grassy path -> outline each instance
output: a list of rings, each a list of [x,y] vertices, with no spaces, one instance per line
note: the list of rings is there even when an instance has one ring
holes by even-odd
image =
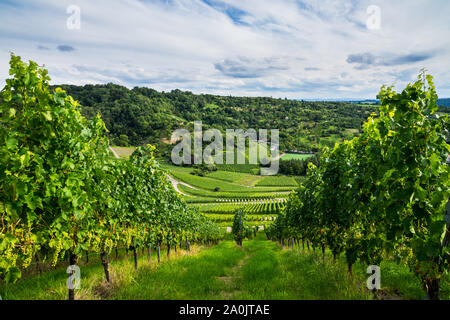
[[[353,277],[349,276],[344,258],[334,262],[328,251],[324,262],[321,255],[302,250],[301,248],[283,249],[277,244],[266,240],[264,234],[259,234],[254,240],[244,242],[242,250],[231,241],[224,241],[219,245],[202,252],[197,256],[175,261],[153,272],[143,269],[133,285],[120,288],[113,297],[120,299],[249,299],[261,300],[268,299],[325,299],[346,299],[355,300],[374,299],[373,295],[366,288],[367,275],[365,271],[366,266],[355,264]],[[392,262],[386,262],[381,265],[382,272],[382,290],[379,294],[380,299],[423,299],[424,295],[417,280],[406,266],[400,266]],[[450,299],[448,281],[444,281],[442,299]]]
[[[193,197],[190,195],[186,194],[179,190],[178,185],[180,184],[188,187],[195,190],[199,190],[183,182],[178,181],[168,174],[166,174],[167,177],[172,184],[172,185],[176,192],[177,192],[183,195],[189,197]]]
[[[255,240],[243,242],[247,259],[245,263],[236,274],[233,280],[234,293],[229,298],[234,299],[254,299],[258,300],[271,299],[365,299],[371,297],[360,289],[358,281],[352,280],[340,266],[326,263],[323,265],[320,258],[309,254],[302,254],[296,250],[281,250],[280,246],[264,239],[260,234]]]
[[[264,234],[259,234],[254,240],[245,241],[241,249],[230,240],[224,241],[214,247],[209,248],[195,247],[191,256],[181,249],[168,260],[163,254],[163,262],[158,265],[154,256],[152,264],[148,264],[144,255],[140,257],[138,271],[134,270],[131,256],[111,261],[112,284],[105,283],[101,265],[97,262],[81,267],[82,277],[81,290],[76,291],[76,299],[197,299],[201,300],[218,299],[339,299],[373,299],[372,294],[364,287],[367,277],[364,266],[355,264],[353,278],[348,275],[344,258],[334,263],[330,254],[327,254],[324,263],[321,255],[317,255],[299,248],[283,249],[277,244],[266,240]],[[5,299],[66,299],[66,278],[65,269],[48,271],[42,275],[21,280],[17,283],[8,287],[0,286],[0,295]],[[417,280],[406,267],[397,265],[391,262],[381,264],[382,276],[382,292],[378,295],[386,299],[423,299],[423,294]],[[448,279],[443,279],[442,299],[449,299],[450,295]]]
[[[345,265],[328,263],[322,264],[321,259],[311,254],[302,254],[294,250],[281,250],[280,246],[265,239],[264,235],[260,234],[255,240],[245,241],[242,250],[231,241],[226,241],[195,256],[172,261],[155,270],[142,268],[134,278],[132,285],[119,286],[109,298],[116,299],[254,299],[260,300],[265,299],[367,299],[371,297],[357,280],[353,280],[347,275]]]
[[[220,278],[230,276],[233,272],[233,267],[237,265],[241,259],[245,258],[245,253],[237,248],[231,241],[224,241],[217,246],[202,252],[198,255],[168,262],[156,270],[145,269],[141,269],[134,279],[132,286],[122,286],[115,291],[111,298],[116,299],[222,299],[223,291],[227,291],[227,283]]]

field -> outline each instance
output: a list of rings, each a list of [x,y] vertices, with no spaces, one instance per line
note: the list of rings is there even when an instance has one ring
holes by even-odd
[[[229,182],[236,182],[247,176],[253,176],[251,175],[246,175],[236,172],[222,171],[218,170],[220,171],[215,171],[207,174],[207,178],[208,177]]]
[[[184,193],[188,195],[184,198],[189,202],[194,202],[201,197],[201,199],[208,198],[214,202],[222,199],[231,201],[234,200],[240,200],[245,201],[249,199],[254,199],[259,200],[279,198],[283,197],[286,198],[292,190],[284,189],[279,191],[269,192],[262,192],[256,189],[249,189],[248,192],[218,192],[199,189],[194,189],[190,187],[183,185],[178,185],[178,188]]]
[[[248,186],[253,186],[259,182],[262,178],[261,176],[255,175],[241,175],[241,178],[237,181],[236,182],[243,185]]]
[[[291,177],[279,176],[266,176],[261,179],[256,185],[257,186],[294,186],[292,187],[298,186],[297,182],[296,182],[295,178]]]
[[[218,171],[204,172],[202,177],[191,173],[195,170],[191,167],[185,167],[175,166],[164,162],[162,166],[177,183],[177,189],[183,194],[183,198],[189,203],[191,207],[196,208],[224,228],[231,227],[234,214],[237,209],[242,208],[247,215],[246,221],[248,225],[257,225],[261,228],[266,227],[271,224],[282,211],[289,194],[298,187],[302,177],[278,176],[260,176],[258,166],[246,164],[240,165],[217,165]],[[311,155],[299,155],[305,158]]]
[[[202,177],[179,171],[171,171],[170,174],[176,179],[184,182],[196,188],[213,191],[234,192],[240,192],[245,193],[250,192],[254,192],[254,188],[244,186],[208,177]],[[277,188],[262,188],[257,191],[264,192],[273,192],[281,190]]]
[[[291,58],[282,53],[276,58],[240,57],[237,47],[234,56],[213,64],[200,55],[192,56],[189,63],[163,65],[164,59],[148,59],[161,64],[152,69],[164,79],[143,82],[172,89],[163,93],[148,87],[126,88],[152,66],[139,66],[130,55],[130,76],[120,78],[122,85],[50,86],[50,77],[42,62],[25,61],[11,52],[10,70],[0,95],[0,300],[232,300],[270,300],[298,300],[450,300],[450,198],[449,135],[450,119],[443,109],[438,117],[437,95],[446,79],[435,79],[423,69],[415,81],[399,92],[387,83],[378,92],[379,107],[340,102],[313,102],[287,99],[294,93],[326,95],[342,91],[357,80],[353,75],[336,87],[324,78],[319,87],[301,80],[305,93],[294,86],[273,89],[279,75],[295,81],[297,63],[290,65]],[[214,133],[215,156],[224,132],[228,146],[246,146],[241,134],[229,140],[229,129],[234,127],[258,144],[258,158],[245,147],[228,154],[239,164],[173,166],[168,159],[175,143],[183,142],[183,153],[193,146],[196,161],[199,147],[213,136],[198,134],[196,119],[202,120],[202,128]],[[196,44],[191,41],[176,41],[165,31],[194,25],[205,14],[212,29],[222,30],[213,20],[230,24],[236,32],[240,26],[224,6],[203,1],[200,15],[186,6],[174,6],[177,15],[195,19],[194,23],[177,24],[173,18],[165,19],[160,38],[179,44]],[[272,43],[273,32],[265,38],[260,23],[243,27],[248,31],[242,52],[256,44],[262,53],[281,52],[264,48],[264,42]],[[53,57],[59,51],[75,64],[86,45],[68,42],[47,52]],[[277,176],[263,176],[265,165],[256,164],[279,149],[283,154]],[[347,55],[348,69],[367,69],[367,55],[347,50],[338,55],[340,62]],[[207,81],[207,72],[189,78],[177,77],[177,66],[184,66],[181,74],[203,69],[202,62],[220,76],[220,83]],[[385,67],[412,62],[416,65],[428,59],[411,59],[411,55],[382,57]],[[51,79],[79,82],[89,78],[89,66],[73,67],[86,76],[76,80],[58,73]],[[374,91],[375,80],[362,76],[363,86],[354,86],[351,93]],[[232,97],[245,91],[271,93],[280,97]],[[108,66],[98,66],[94,80],[112,78]],[[276,15],[259,15],[245,21],[278,23]],[[172,11],[158,4],[148,10],[139,2],[142,13]],[[359,20],[364,12],[357,13],[356,3],[344,22]],[[178,84],[206,91],[200,95],[174,88]],[[50,70],[69,70],[61,57]],[[178,315],[202,315],[203,306]],[[294,13],[294,5],[290,4],[273,11]],[[270,128],[270,147],[266,146],[263,128]],[[351,305],[345,313],[361,316]],[[322,20],[340,23],[334,15]],[[181,32],[181,39],[190,39],[189,34]],[[212,91],[227,92],[227,96],[216,95]],[[168,314],[176,308],[160,308]],[[306,314],[300,305],[297,315]],[[61,43],[48,38],[47,44]],[[262,62],[273,66],[261,69]],[[242,302],[241,307],[256,306]],[[30,312],[42,312],[30,306]],[[154,308],[146,308],[153,317]]]
[[[236,210],[240,208],[244,210],[244,212],[250,215],[269,214],[276,215],[280,213],[284,207],[284,201],[278,200],[260,200],[256,201],[246,200],[242,202],[235,202],[225,203],[221,202],[213,203],[204,203],[195,205],[201,212],[222,214],[226,213],[231,214]]]
[[[283,160],[293,160],[291,159],[298,160],[304,160],[309,158],[313,156],[312,154],[303,154],[291,153],[287,153],[280,158]]]
[[[115,146],[111,147],[117,154],[119,157],[120,158],[124,159],[128,159],[130,155],[134,152],[135,148],[133,147],[122,147]]]
[[[235,245],[231,240],[227,240],[214,247],[196,246],[190,255],[185,251],[179,249],[168,258],[162,253],[162,261],[159,265],[154,254],[150,265],[145,254],[139,258],[139,269],[135,272],[131,256],[127,257],[124,253],[117,259],[111,258],[112,282],[109,286],[104,283],[102,268],[97,257],[92,257],[89,263],[80,263],[83,276],[80,290],[76,291],[76,299],[146,300],[173,299],[299,299],[342,300],[359,299],[363,300],[380,299],[423,299],[423,293],[417,280],[407,267],[397,265],[389,261],[383,262],[381,266],[383,271],[382,288],[375,296],[365,288],[366,277],[366,266],[356,264],[353,277],[347,273],[345,259],[341,256],[335,264],[331,255],[327,252],[324,261],[321,254],[299,247],[287,248],[266,240],[262,233],[252,240],[245,240],[242,249]],[[17,299],[66,299],[67,290],[66,285],[67,276],[65,267],[61,267],[56,270],[51,270],[39,276],[27,277],[10,286],[0,286],[0,294],[4,300]],[[450,288],[449,277],[442,280],[442,299],[450,299]]]
[[[183,193],[183,197],[191,206],[196,208],[224,228],[231,226],[234,212],[241,207],[247,215],[248,225],[257,225],[265,227],[273,222],[281,211],[288,196],[298,185],[297,179],[293,177],[281,176],[263,176],[236,171],[228,171],[220,170],[209,172],[203,177],[191,174],[194,169],[187,167],[179,167],[164,163],[163,168],[179,183],[176,188]]]

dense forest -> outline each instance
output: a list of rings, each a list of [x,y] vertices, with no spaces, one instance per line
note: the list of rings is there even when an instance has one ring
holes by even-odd
[[[361,124],[370,116],[378,113],[378,105],[350,102],[323,102],[303,101],[266,97],[239,97],[204,94],[198,95],[188,91],[174,90],[167,92],[159,92],[151,88],[136,87],[131,90],[125,87],[110,83],[105,85],[86,85],[82,86],[68,85],[60,86],[82,104],[82,114],[88,118],[100,113],[109,131],[111,144],[123,146],[137,146],[149,143],[157,146],[158,155],[168,155],[171,148],[168,144],[172,132],[179,128],[186,128],[193,131],[193,120],[202,120],[204,129],[215,128],[221,130],[242,128],[265,129],[275,128],[280,130],[280,152],[296,150],[318,152],[325,146],[333,146],[335,142],[351,139],[361,133]],[[449,108],[441,107],[440,112],[448,112]],[[442,104],[445,105],[445,99],[441,99]]]
[[[204,128],[214,127],[220,130],[241,128],[245,129],[276,128],[280,130],[280,151],[294,150],[317,151],[322,147],[334,145],[335,142],[345,139],[349,139],[360,133],[361,124],[373,113],[377,112],[378,106],[338,102],[314,102],[272,98],[268,97],[238,97],[203,94],[199,95],[178,90],[167,92],[159,92],[153,89],[136,87],[132,90],[114,84],[88,85],[83,86],[65,85],[60,86],[82,104],[82,114],[90,118],[100,113],[109,131],[112,143],[119,145],[141,145],[147,143],[156,145],[163,150],[173,130],[183,127],[191,129],[193,120],[202,120]]]

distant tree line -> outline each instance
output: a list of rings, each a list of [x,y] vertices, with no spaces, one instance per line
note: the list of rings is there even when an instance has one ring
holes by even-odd
[[[289,150],[318,151],[325,146],[333,146],[335,142],[350,139],[360,134],[361,124],[373,113],[378,112],[376,106],[355,104],[346,102],[314,102],[272,98],[268,97],[238,97],[203,94],[198,95],[178,90],[167,92],[159,92],[153,89],[136,87],[132,89],[110,83],[105,85],[87,85],[83,86],[65,85],[60,86],[82,105],[82,114],[88,118],[93,118],[99,112],[108,129],[111,143],[124,146],[129,145],[137,146],[149,143],[157,146],[160,153],[167,156],[172,148],[168,144],[171,134],[176,128],[186,128],[192,130],[194,120],[202,120],[205,130],[212,127],[224,131],[229,128],[256,129],[276,128],[280,130],[280,150]]]
[[[285,160],[280,159],[279,166],[279,171],[280,173],[285,175],[300,176],[305,176],[307,171],[308,165],[309,163],[313,163],[316,166],[318,166],[319,162],[318,160],[320,155],[316,154],[313,157],[302,160],[295,159]]]

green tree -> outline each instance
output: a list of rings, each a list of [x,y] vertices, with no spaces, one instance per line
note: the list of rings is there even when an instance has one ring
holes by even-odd
[[[129,146],[129,140],[127,135],[125,134],[121,134],[119,137],[119,145],[125,147]]]
[[[244,213],[243,209],[237,209],[234,215],[232,228],[232,232],[234,239],[238,245],[242,247],[243,241],[243,240],[246,236],[245,215],[245,211]]]

